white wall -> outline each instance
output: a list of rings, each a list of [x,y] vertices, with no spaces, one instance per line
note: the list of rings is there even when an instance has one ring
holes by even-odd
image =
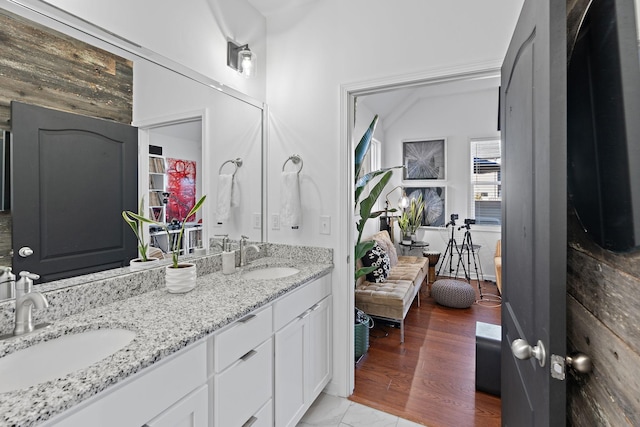
[[[340,244],[344,239],[333,225],[331,236],[319,234],[318,219],[319,215],[331,215],[334,224],[342,209],[348,209],[345,202],[338,199],[342,186],[350,186],[351,182],[340,182],[339,160],[353,149],[347,142],[341,141],[340,124],[340,85],[431,71],[446,71],[469,64],[501,63],[523,1],[501,0],[447,2],[432,0],[401,0],[393,2],[382,0],[325,0],[308,4],[270,17],[267,30],[267,102],[270,107],[269,191],[268,196],[271,211],[279,205],[278,170],[284,158],[296,151],[306,161],[302,186],[305,219],[301,230],[269,230],[269,240],[274,242],[301,243],[334,248],[335,268],[333,274],[334,308],[334,377],[331,391],[344,395],[351,393],[348,353],[350,320],[348,303],[352,289],[350,266],[345,262],[352,249]]]
[[[262,110],[252,105],[238,100],[215,89],[207,87],[145,61],[139,61],[134,72],[134,100],[134,123],[142,127],[182,115],[202,114],[204,122],[203,141],[203,165],[198,171],[202,183],[201,192],[207,195],[207,202],[202,210],[206,231],[205,238],[218,234],[228,234],[233,240],[238,240],[242,234],[247,235],[251,241],[261,241],[261,230],[253,228],[252,214],[261,212],[262,204],[261,192],[262,150]],[[231,218],[221,226],[217,225],[215,208],[217,199],[218,173],[223,162],[240,157],[244,163],[235,176],[235,183],[240,196],[240,202],[238,208],[232,208]],[[222,173],[230,173],[235,169],[230,165],[226,165]],[[140,163],[140,170],[143,175],[146,164]]]
[[[497,130],[498,100],[498,87],[494,88],[445,96],[431,97],[420,99],[399,118],[386,127],[383,161],[384,168],[402,164],[403,141],[421,139],[446,138],[446,179],[435,181],[402,181],[402,173],[395,173],[388,186],[389,190],[398,185],[414,187],[429,186],[445,186],[445,217],[448,222],[452,213],[459,214],[458,226],[462,224],[465,218],[470,218],[471,165],[470,154],[470,140],[474,138],[499,137]],[[482,246],[479,252],[482,270],[486,279],[495,280],[493,257],[496,242],[500,235],[500,226],[472,226],[471,234],[474,245]],[[433,227],[422,227],[418,234],[419,239],[430,243],[429,249],[444,253],[450,237],[450,230]],[[465,230],[458,231],[456,226],[455,240],[461,245]],[[399,230],[395,227],[396,236],[399,237]]]
[[[245,0],[192,0],[182,3],[169,0],[120,0],[98,1],[74,0],[47,0],[50,4],[92,23],[141,46],[173,60],[259,100],[264,100],[266,91],[266,48],[265,44],[266,26],[266,19]],[[258,59],[258,77],[246,80],[226,65],[227,49],[227,38],[231,38],[242,44],[248,44]],[[27,2],[42,6],[42,1],[28,0]]]

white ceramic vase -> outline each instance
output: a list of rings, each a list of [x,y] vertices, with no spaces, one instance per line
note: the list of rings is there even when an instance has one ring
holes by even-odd
[[[166,273],[165,277],[167,290],[171,293],[183,293],[188,292],[194,289],[196,285],[196,266],[192,263],[180,263],[178,268],[173,268],[171,265],[166,267]]]
[[[129,266],[131,271],[136,271],[150,268],[155,267],[159,265],[160,259],[153,257],[147,257],[147,261],[142,261],[141,257],[130,260]]]

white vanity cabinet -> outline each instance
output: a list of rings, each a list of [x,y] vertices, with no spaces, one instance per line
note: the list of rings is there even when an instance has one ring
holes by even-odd
[[[274,427],[295,426],[331,378],[331,275],[327,275],[305,284],[191,345],[128,378],[44,423],[45,426],[78,426],[210,427]]]
[[[325,276],[274,302],[275,356],[275,426],[295,426],[329,381],[331,377],[331,309],[330,280],[329,276]]]
[[[210,341],[210,348],[213,355],[213,368],[210,372],[209,381],[212,399],[212,426],[219,427],[251,425],[256,426],[262,425],[273,426],[272,404],[273,384],[273,343],[272,306],[268,306],[240,319],[222,331],[214,335]]]
[[[84,427],[141,426],[160,427],[168,425],[175,426],[191,426],[198,427],[207,425],[209,416],[206,399],[208,387],[206,383],[206,342],[202,340],[147,368],[109,389],[89,399],[76,407],[44,423],[45,426]]]

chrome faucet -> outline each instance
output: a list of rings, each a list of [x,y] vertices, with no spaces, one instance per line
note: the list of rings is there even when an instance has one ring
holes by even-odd
[[[253,248],[256,252],[256,253],[260,252],[260,248],[256,245],[255,244],[247,245],[247,241],[248,237],[243,235],[242,235],[239,243],[240,253],[240,267],[244,267],[247,263],[246,258],[246,251],[249,249]]]
[[[19,273],[20,278],[16,284],[15,325],[13,335],[17,336],[32,332],[34,328],[32,317],[32,310],[34,307],[38,309],[47,308],[49,304],[46,298],[40,292],[32,292],[32,288],[33,280],[39,279],[39,275],[23,271]]]

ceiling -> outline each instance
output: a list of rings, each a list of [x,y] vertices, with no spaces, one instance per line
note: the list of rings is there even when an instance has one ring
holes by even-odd
[[[498,88],[500,80],[498,76],[434,83],[386,90],[378,93],[359,97],[357,101],[373,112],[379,115],[383,120],[384,127],[388,127],[399,118],[413,105],[420,100],[433,97],[444,96],[493,88]],[[263,16],[268,17],[290,8],[320,0],[247,0],[250,4],[258,10]]]
[[[282,11],[288,8],[293,6],[297,6],[317,0],[248,0],[249,3],[260,12],[263,16],[267,17],[274,14]]]
[[[382,120],[384,127],[387,128],[404,114],[416,103],[427,98],[433,98],[490,89],[496,89],[496,96],[498,96],[497,89],[500,84],[500,79],[498,75],[493,77],[487,77],[427,84],[402,88],[392,89],[370,95],[366,95],[358,97],[358,103],[378,115]]]

